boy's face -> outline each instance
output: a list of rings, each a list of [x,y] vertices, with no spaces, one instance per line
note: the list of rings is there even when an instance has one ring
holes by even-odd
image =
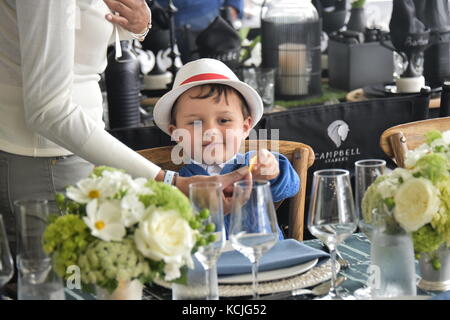
[[[235,92],[229,91],[226,100],[224,94],[222,94],[218,103],[216,94],[206,99],[192,98],[200,95],[202,88],[198,87],[193,87],[181,95],[176,106],[175,121],[176,125],[170,125],[169,128],[172,138],[176,141],[180,142],[184,151],[195,161],[206,164],[219,164],[227,161],[237,154],[241,144],[248,135],[252,125],[252,121],[251,117],[244,118],[241,107],[241,100]]]

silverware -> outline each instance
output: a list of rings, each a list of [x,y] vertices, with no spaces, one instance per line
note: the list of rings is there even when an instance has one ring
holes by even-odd
[[[341,268],[341,269],[345,269],[349,267],[350,265],[349,261],[344,258],[343,257],[337,248],[336,249],[336,259],[339,264]],[[330,253],[329,247],[324,244],[323,243],[323,247],[326,252]]]
[[[336,249],[337,260],[340,265],[342,269],[348,268],[350,265],[349,261],[343,258],[343,257],[340,252]]]
[[[318,296],[326,295],[329,291],[331,287],[331,281],[327,281],[317,285],[311,289],[297,289],[268,295],[260,297],[259,300],[276,300],[285,299],[294,296],[304,295],[307,294],[311,295]],[[341,276],[336,279],[336,287],[342,284],[347,278],[343,276]]]

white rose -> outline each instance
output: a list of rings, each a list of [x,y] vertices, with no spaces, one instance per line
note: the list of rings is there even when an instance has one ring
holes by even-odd
[[[450,130],[443,132],[442,135],[442,139],[443,139],[445,144],[448,145],[450,144]]]
[[[424,225],[430,222],[439,209],[440,202],[439,195],[439,191],[429,180],[422,178],[412,178],[401,185],[394,199],[395,203],[394,217],[398,222],[406,231],[411,232],[416,231]]]
[[[192,230],[187,221],[180,216],[176,211],[172,210],[166,211],[155,209],[150,209],[145,219],[139,223],[139,226],[135,233],[135,241],[137,249],[145,256],[153,260],[158,261],[163,260],[165,263],[166,281],[174,280],[180,276],[179,268],[186,264],[192,267],[191,252],[196,240],[196,232]]]

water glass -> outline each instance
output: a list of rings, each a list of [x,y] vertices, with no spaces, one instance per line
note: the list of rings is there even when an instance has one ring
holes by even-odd
[[[3,286],[10,281],[14,273],[14,266],[13,261],[9,247],[9,245],[5,227],[4,226],[2,215],[0,215],[0,301],[1,299],[1,294]]]
[[[223,209],[222,188],[222,184],[214,182],[198,182],[189,185],[189,195],[195,213],[201,215],[206,209],[209,213],[208,217],[204,220],[205,227],[212,228],[212,233],[215,237],[215,241],[209,243],[208,245],[199,247],[195,255],[198,260],[202,265],[205,270],[205,282],[208,289],[207,300],[219,300],[217,270],[216,262],[225,244],[226,237],[225,235]]]
[[[373,227],[371,223],[372,220],[371,213],[369,217],[368,214],[363,212],[362,200],[366,191],[373,182],[380,176],[384,174],[386,167],[386,161],[381,159],[367,159],[363,160],[355,161],[355,205],[359,219],[359,228],[366,236],[370,243]],[[370,286],[365,286],[358,289],[354,292],[355,297],[362,299],[370,298],[372,293]]]
[[[51,258],[43,251],[43,234],[48,222],[49,213],[56,213],[56,208],[53,202],[45,200],[19,200],[14,203],[17,222],[17,265],[19,273],[18,282],[18,300],[64,300],[65,297],[62,279],[53,271]]]
[[[348,170],[334,169],[327,169],[314,172],[312,193],[312,197],[309,210],[308,222],[308,228],[311,234],[323,241],[328,246],[331,256],[331,287],[328,295],[323,299],[340,299],[345,297],[338,294],[336,290],[336,249],[339,244],[353,233],[357,227],[357,217],[354,206],[354,202],[350,180],[350,175]]]
[[[355,205],[358,215],[359,219],[359,227],[361,231],[365,233],[369,241],[371,237],[371,224],[368,222],[372,219],[369,217],[364,217],[364,213],[362,210],[362,200],[366,191],[371,184],[380,176],[384,174],[386,167],[386,161],[379,159],[368,159],[364,160],[360,160],[355,162]]]
[[[371,263],[369,275],[369,286],[371,289],[371,296],[374,298],[389,298],[403,296],[416,296],[416,277],[414,251],[412,237],[397,223],[393,217],[393,210],[384,205],[374,209],[372,216],[373,220],[373,231],[371,242]]]
[[[273,246],[278,239],[278,225],[269,182],[264,180],[245,180],[234,183],[230,224],[230,238],[232,246],[250,260],[252,264],[253,290],[253,299],[259,299],[258,286],[258,280],[257,276],[259,263],[261,256]]]
[[[194,263],[194,268],[188,270],[187,275],[187,280],[185,284],[172,283],[172,300],[207,300],[209,295],[218,296],[218,291],[217,268],[210,268],[208,277],[204,268],[195,255],[191,255]],[[212,277],[213,281],[210,281]]]

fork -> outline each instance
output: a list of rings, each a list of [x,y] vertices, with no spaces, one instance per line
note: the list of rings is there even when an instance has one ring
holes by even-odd
[[[337,261],[343,270],[349,267],[350,265],[349,261],[344,258],[337,248],[336,249],[336,253]],[[322,244],[322,245],[327,252],[330,253],[328,246],[327,246],[324,244]]]
[[[349,261],[346,259],[344,259],[340,252],[336,249],[337,260],[340,265],[342,269],[345,269],[349,267],[350,265]]]

